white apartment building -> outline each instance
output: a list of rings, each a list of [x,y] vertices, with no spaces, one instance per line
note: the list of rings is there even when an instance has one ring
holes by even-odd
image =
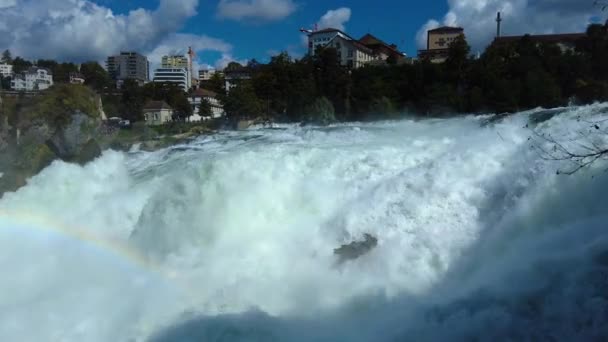
[[[53,77],[51,73],[48,69],[35,67],[32,67],[22,74],[16,74],[11,82],[11,86],[13,90],[20,91],[30,91],[43,90],[47,89],[53,85]]]
[[[205,89],[198,89],[192,93],[188,99],[193,109],[193,115],[188,118],[188,122],[197,122],[221,117],[225,115],[225,111],[218,98],[216,93]],[[211,116],[200,116],[199,106],[203,100],[208,101],[211,107]]]
[[[211,79],[215,73],[217,73],[219,72],[214,69],[200,69],[199,72],[199,80],[202,81],[207,81]]]
[[[196,81],[194,71],[191,69],[192,65],[189,56],[181,55],[168,55],[162,57],[161,68],[168,69],[174,69],[183,68],[187,70],[189,78],[188,89],[190,89],[193,85],[193,81]]]
[[[189,66],[189,61],[187,57],[182,55],[174,55],[172,56],[163,56],[162,59],[161,64],[162,68],[186,68],[186,70]]]
[[[357,40],[351,37],[347,34],[337,29],[328,28],[323,30],[313,32],[309,34],[309,54],[314,55],[318,48],[335,48],[338,52],[340,59],[342,65],[351,68],[359,68],[377,59],[373,51]]]
[[[13,66],[10,64],[0,64],[0,76],[5,77],[12,77],[13,73]]]
[[[153,80],[153,82],[158,83],[174,83],[180,86],[184,91],[188,91],[191,87],[191,79],[187,70],[187,68],[160,68],[155,70]]]
[[[113,56],[109,56],[106,62],[106,68],[112,80],[116,82],[117,86],[120,88],[126,79],[134,79],[140,86],[142,86],[149,81],[149,62],[146,56],[144,56],[136,52],[121,52],[120,55]]]

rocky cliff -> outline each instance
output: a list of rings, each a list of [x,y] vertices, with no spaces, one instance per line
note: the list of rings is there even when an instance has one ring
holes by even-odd
[[[61,85],[34,99],[18,99],[24,103],[17,102],[15,111],[8,107],[3,114],[4,119],[0,129],[0,196],[7,191],[14,191],[26,184],[27,180],[36,174],[56,160],[60,160],[77,163],[83,165],[101,155],[101,149],[97,141],[102,122],[98,108],[96,95],[86,87],[69,85]]]

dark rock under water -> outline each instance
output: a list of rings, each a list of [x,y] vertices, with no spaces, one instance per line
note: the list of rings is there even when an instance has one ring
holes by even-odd
[[[345,244],[338,248],[334,250],[334,254],[339,258],[337,263],[341,264],[347,261],[353,260],[357,259],[373,250],[377,246],[378,242],[377,238],[369,234],[364,234],[364,241],[354,241],[348,244]]]

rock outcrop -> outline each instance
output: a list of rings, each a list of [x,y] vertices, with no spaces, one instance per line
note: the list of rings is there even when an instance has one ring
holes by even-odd
[[[2,156],[0,160],[0,171],[2,175],[0,179],[0,197],[4,192],[15,191],[26,184],[27,180],[38,173],[56,160],[76,163],[84,165],[100,156],[102,151],[96,139],[96,135],[102,122],[97,118],[77,111],[72,114],[66,114],[70,119],[68,124],[63,127],[53,127],[43,120],[37,120],[29,123],[28,125],[15,130],[13,136],[0,134],[0,149]]]
[[[100,156],[101,154],[101,149],[96,141],[96,136],[99,131],[101,121],[90,117],[82,113],[78,112],[73,114],[70,124],[61,129],[57,129],[51,137],[45,142],[59,159],[69,162],[77,162],[80,164],[84,164]]]

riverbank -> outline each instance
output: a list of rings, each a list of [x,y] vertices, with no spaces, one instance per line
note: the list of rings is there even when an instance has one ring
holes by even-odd
[[[181,123],[173,123],[156,127],[147,127],[144,122],[136,123],[127,130],[111,125],[105,118],[101,97],[88,87],[77,85],[57,85],[32,97],[22,93],[17,97],[0,97],[0,198],[3,193],[15,191],[25,185],[27,181],[56,160],[84,165],[100,156],[104,150],[129,151],[135,146],[144,151],[152,151],[188,141],[204,134],[212,134],[218,127],[219,122]]]
[[[192,140],[201,135],[212,134],[216,133],[219,127],[217,122],[208,122],[190,123],[171,123],[166,125],[153,127],[147,126],[142,122],[135,123],[128,129],[113,127],[104,125],[100,139],[100,143],[103,149],[111,149],[121,151],[128,151],[137,146],[144,151],[153,151]]]
[[[181,143],[186,143],[202,135],[215,133],[214,123],[198,123],[194,124],[176,123],[160,127],[149,127],[142,123],[135,123],[131,129],[120,129],[116,127],[111,127],[97,118],[80,112],[72,113],[70,123],[61,128],[55,128],[43,121],[38,121],[27,126],[20,127],[15,135],[6,128],[0,135],[0,189],[0,198],[6,192],[14,192],[26,184],[29,179],[37,174],[56,160],[83,165],[97,158],[106,150],[129,151],[135,148],[142,151],[150,152]]]

